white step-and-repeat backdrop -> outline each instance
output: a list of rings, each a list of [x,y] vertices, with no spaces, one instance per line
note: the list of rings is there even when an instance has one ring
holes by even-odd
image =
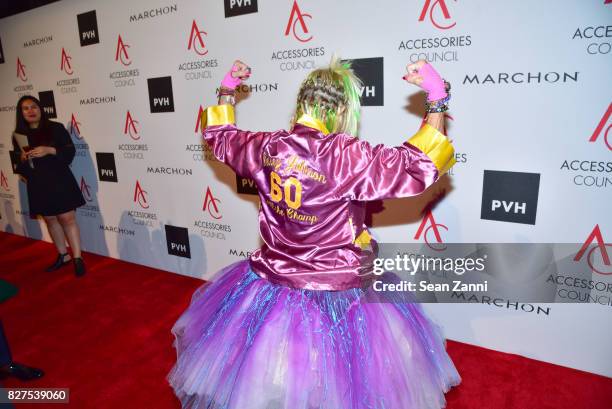
[[[225,265],[245,257],[259,245],[257,217],[258,198],[254,186],[214,160],[199,136],[201,109],[215,103],[215,88],[234,59],[242,59],[254,69],[237,110],[239,127],[268,130],[288,127],[299,83],[310,69],[327,64],[333,55],[356,60],[357,71],[364,80],[361,137],[374,143],[398,144],[420,127],[422,94],[401,80],[406,64],[427,58],[452,85],[452,99],[446,128],[456,147],[458,162],[451,174],[419,198],[387,201],[372,206],[373,233],[380,242],[408,242],[434,246],[449,242],[578,243],[600,244],[587,261],[594,266],[591,282],[609,282],[611,270],[602,250],[610,251],[612,238],[612,160],[611,109],[612,5],[609,0],[485,1],[449,0],[384,1],[262,0],[187,0],[121,1],[65,0],[0,20],[0,229],[49,241],[43,222],[29,217],[24,183],[13,173],[9,154],[17,99],[26,93],[39,97],[47,112],[67,127],[78,150],[72,168],[88,204],[77,211],[85,250],[204,279]],[[428,304],[427,308],[452,339],[612,376],[612,292],[591,304],[531,304],[477,300],[472,304]],[[429,203],[444,189],[448,194],[433,207]],[[580,283],[567,283],[569,290],[581,292]]]

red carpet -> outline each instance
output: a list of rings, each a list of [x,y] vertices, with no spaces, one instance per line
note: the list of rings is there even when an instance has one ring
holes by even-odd
[[[4,387],[70,387],[70,408],[134,408],[159,409],[180,407],[165,379],[175,359],[170,328],[189,302],[192,293],[202,282],[196,279],[90,254],[84,255],[89,271],[85,277],[76,279],[70,266],[51,274],[41,271],[55,258],[55,251],[50,244],[0,232],[0,277],[19,286],[19,294],[0,305],[0,315],[16,361],[39,367],[46,371],[45,377],[38,381],[23,383],[12,379],[4,381]],[[449,409],[554,409],[602,409],[612,407],[612,379],[508,354],[502,353],[448,340],[448,349],[463,379],[463,383],[446,395]],[[16,409],[51,407],[67,407],[60,404],[19,404]]]

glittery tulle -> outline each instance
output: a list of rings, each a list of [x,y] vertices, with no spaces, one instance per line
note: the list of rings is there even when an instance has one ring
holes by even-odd
[[[426,317],[418,304],[402,302],[401,296],[384,295],[386,302],[381,302],[379,294],[358,288],[341,291],[322,291],[298,289],[271,283],[255,274],[244,260],[220,271],[214,279],[197,290],[189,307],[172,328],[176,339],[177,363],[167,377],[184,408],[229,409],[356,409],[375,408],[380,409],[441,408],[445,406],[444,392],[460,382],[460,377],[446,352],[439,328]]]

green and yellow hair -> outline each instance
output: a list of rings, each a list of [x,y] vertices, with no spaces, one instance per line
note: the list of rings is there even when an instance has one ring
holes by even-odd
[[[324,123],[330,133],[344,133],[357,136],[360,117],[360,94],[362,83],[351,68],[351,61],[342,61],[334,55],[329,67],[318,69],[311,72],[301,84],[297,99],[297,105],[295,115],[292,121],[293,125],[304,113]]]

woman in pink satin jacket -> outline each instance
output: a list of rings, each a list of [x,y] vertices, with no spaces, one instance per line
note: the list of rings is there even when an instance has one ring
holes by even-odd
[[[444,113],[430,113],[425,123],[413,137],[399,146],[372,145],[355,137],[359,114],[357,101],[341,102],[344,92],[334,89],[334,79],[325,77],[323,69],[312,73],[302,86],[293,128],[289,131],[251,132],[238,129],[234,124],[234,109],[232,103],[208,108],[203,119],[207,125],[203,134],[217,158],[231,167],[237,174],[254,180],[259,190],[261,205],[259,216],[260,232],[265,244],[250,257],[251,267],[257,274],[274,282],[297,288],[332,290],[352,288],[371,275],[369,266],[371,237],[364,223],[366,201],[413,196],[423,192],[454,164],[454,149],[441,132]],[[349,69],[338,62],[333,62],[340,83],[354,92],[348,96],[357,99],[360,84]],[[413,73],[409,81],[420,81],[418,74]],[[221,102],[231,101],[221,94]],[[409,67],[414,71],[422,62]]]
[[[226,267],[194,294],[190,306],[171,329],[176,337],[177,363],[167,378],[184,408],[274,409],[438,409],[445,406],[444,393],[461,380],[447,352],[440,329],[426,317],[419,305],[389,293],[370,301],[374,243],[364,223],[366,201],[418,195],[454,165],[454,149],[442,132],[449,88],[430,65],[422,61],[409,66],[406,81],[419,85],[428,92],[427,118],[416,134],[398,147],[376,146],[355,137],[360,113],[360,83],[348,64],[333,60],[330,67],[313,71],[302,84],[291,129],[272,132],[253,132],[237,129],[234,118],[234,88],[250,75],[250,69],[238,60],[223,81],[219,93],[219,105],[208,108],[203,115],[203,136],[217,158],[240,175],[255,180],[260,195],[259,225],[264,244],[249,258]]]

